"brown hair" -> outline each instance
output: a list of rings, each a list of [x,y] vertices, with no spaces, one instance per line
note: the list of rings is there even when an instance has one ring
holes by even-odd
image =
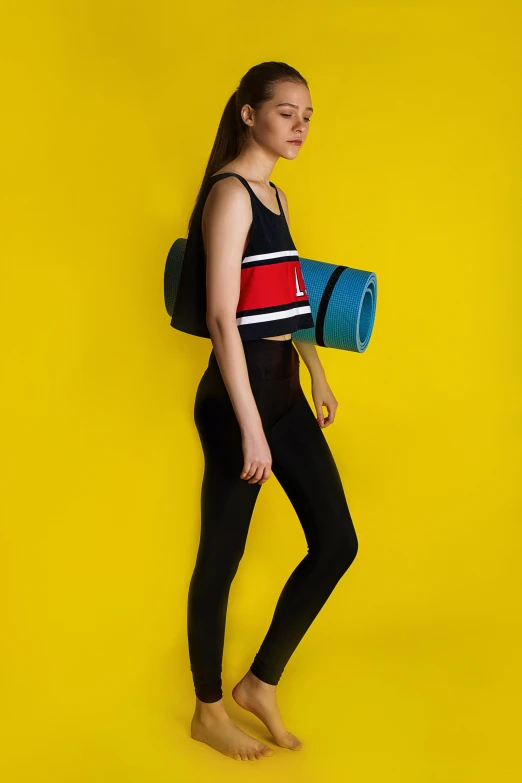
[[[188,226],[189,232],[197,204],[209,177],[238,156],[249,134],[249,128],[243,121],[240,114],[240,110],[245,104],[249,104],[253,109],[257,109],[265,102],[273,97],[276,83],[283,81],[292,81],[309,86],[304,77],[294,68],[283,62],[268,61],[256,65],[249,69],[241,79],[238,87],[228,100],[222,115],[214,142],[195,203],[189,219]]]

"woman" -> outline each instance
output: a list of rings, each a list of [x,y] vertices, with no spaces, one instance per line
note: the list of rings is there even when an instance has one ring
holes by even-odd
[[[337,468],[321,428],[333,423],[337,406],[314,345],[292,341],[292,332],[314,325],[297,252],[289,232],[287,197],[269,180],[277,158],[295,159],[308,134],[312,108],[307,82],[297,71],[284,63],[268,62],[250,68],[226,106],[190,223],[187,247],[204,247],[206,280],[200,272],[198,294],[205,288],[204,316],[196,334],[209,334],[213,348],[197,390],[193,414],[206,460],[201,495],[201,537],[188,597],[188,643],[196,700],[190,736],[239,761],[273,755],[273,750],[241,730],[228,716],[223,703],[221,672],[228,593],[243,553],[251,517],[260,488],[274,472],[299,517],[309,551],[290,576],[277,603],[272,622],[250,668],[231,693],[236,702],[264,722],[279,746],[295,750],[301,747],[299,739],[285,729],[276,702],[276,686],[287,661],[357,553],[357,539]],[[299,354],[310,371],[316,418],[299,383]],[[197,280],[197,265],[183,263],[190,274]],[[195,314],[194,301],[178,305]],[[324,420],[322,405],[329,410]]]

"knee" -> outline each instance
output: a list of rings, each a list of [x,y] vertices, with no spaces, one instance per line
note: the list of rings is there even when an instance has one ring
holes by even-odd
[[[219,597],[224,590],[228,590],[232,584],[245,550],[244,543],[236,548],[230,547],[225,550],[216,547],[212,550],[208,548],[203,548],[199,551],[191,582],[193,595],[199,597],[205,601],[209,600],[209,595]]]
[[[328,548],[330,565],[334,571],[341,575],[346,572],[353,562],[358,552],[358,539],[353,529],[346,529],[338,534],[331,540]]]

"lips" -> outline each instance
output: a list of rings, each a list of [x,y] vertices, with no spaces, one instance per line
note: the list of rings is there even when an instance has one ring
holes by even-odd
[[[297,146],[301,146],[302,142],[302,140],[297,139],[295,140],[291,140],[287,143],[292,143],[296,145]]]

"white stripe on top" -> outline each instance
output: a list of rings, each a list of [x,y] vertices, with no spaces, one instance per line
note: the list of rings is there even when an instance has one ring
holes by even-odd
[[[277,258],[287,256],[298,256],[298,250],[291,250],[281,251],[265,253],[255,254],[257,255],[246,256],[242,261],[243,264],[253,261],[264,259]]]
[[[282,311],[276,311],[268,313],[264,313],[255,315],[249,315],[236,318],[236,323],[237,325],[283,319],[284,318],[288,318],[303,313],[310,313],[312,308],[308,305],[304,305]]]

